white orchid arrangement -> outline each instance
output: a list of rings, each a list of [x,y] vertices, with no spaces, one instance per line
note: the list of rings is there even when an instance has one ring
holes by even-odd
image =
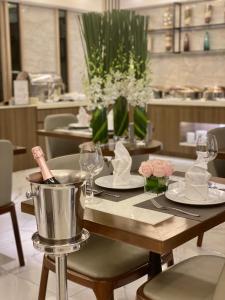
[[[151,77],[150,68],[147,68],[144,74],[142,74],[142,77],[137,79],[135,74],[135,70],[131,67],[128,72],[123,73],[117,70],[115,71],[111,70],[104,78],[96,76],[95,75],[92,79],[85,83],[85,90],[87,97],[89,100],[89,109],[93,109],[97,108],[106,107],[113,104],[119,97],[123,97],[127,99],[128,103],[133,106],[139,106],[143,107],[149,100],[153,96],[153,92],[150,85]]]

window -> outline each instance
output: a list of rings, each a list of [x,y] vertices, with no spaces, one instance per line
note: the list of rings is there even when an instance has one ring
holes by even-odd
[[[15,80],[17,75],[20,70],[21,72],[21,60],[20,41],[20,37],[19,18],[19,4],[15,3],[8,3],[9,15],[10,35],[11,54],[12,74],[12,79]]]
[[[60,60],[61,76],[65,85],[65,91],[68,91],[68,75],[67,56],[67,12],[64,10],[59,10],[59,31],[60,51]]]

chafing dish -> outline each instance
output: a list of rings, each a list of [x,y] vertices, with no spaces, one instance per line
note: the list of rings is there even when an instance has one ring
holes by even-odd
[[[212,87],[206,87],[204,90],[203,97],[207,100],[216,100],[216,98],[225,98],[225,87],[219,86],[216,86]]]

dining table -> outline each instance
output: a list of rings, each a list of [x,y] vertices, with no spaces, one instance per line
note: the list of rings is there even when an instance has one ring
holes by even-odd
[[[173,202],[166,198],[164,193],[160,195],[144,193],[143,187],[128,190],[124,189],[117,190],[103,189],[109,192],[117,193],[120,197],[115,198],[108,195],[101,194],[101,196],[95,196],[102,201],[97,204],[85,205],[83,226],[92,233],[116,240],[122,241],[149,250],[149,276],[150,278],[162,271],[161,262],[161,257],[167,253],[170,253],[177,247],[200,235],[225,221],[225,204],[224,202],[219,205],[204,206],[185,205]],[[187,215],[178,211],[168,209],[166,212],[153,206],[151,199],[169,207],[177,207],[189,212],[200,215],[194,216]],[[21,202],[21,211],[25,213],[34,215],[34,209],[33,200],[29,199]],[[225,178],[214,178],[212,179],[215,184],[219,184],[225,187]],[[183,174],[171,176],[171,181],[184,181]]]
[[[73,140],[77,142],[77,141],[81,144],[92,140],[92,132],[88,129],[81,129],[71,130],[64,128],[59,128],[55,130],[47,130],[41,129],[37,130],[37,134],[41,136],[58,138],[65,139]],[[148,154],[157,152],[161,150],[162,148],[162,144],[160,141],[156,140],[152,140],[147,143],[141,142],[143,141],[138,141],[134,143],[130,143],[129,141],[124,139],[123,142],[124,145],[127,149],[131,156],[136,155]],[[114,151],[116,143],[117,142],[110,138],[108,143],[101,145],[102,153],[105,156],[114,156]]]
[[[225,148],[220,148],[222,149],[219,149],[217,154],[216,159],[225,159]]]
[[[22,146],[15,146],[17,145],[13,146],[13,154],[16,155],[21,154],[25,154],[26,152],[26,148]]]

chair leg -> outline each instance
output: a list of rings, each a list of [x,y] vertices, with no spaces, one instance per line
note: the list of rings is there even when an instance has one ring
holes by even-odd
[[[108,284],[98,284],[93,290],[97,300],[114,300],[114,295],[112,286]]]
[[[24,266],[25,265],[23,253],[21,241],[20,236],[18,224],[17,219],[15,207],[15,205],[12,205],[10,209],[10,211],[12,222],[14,233],[16,244],[18,254],[20,265],[20,266]]]
[[[45,255],[43,258],[42,269],[40,283],[39,289],[39,293],[38,300],[45,300],[46,296],[47,285],[48,281],[49,270],[45,265]]]
[[[200,247],[202,246],[203,239],[204,233],[203,233],[199,235],[197,241],[197,246]]]

